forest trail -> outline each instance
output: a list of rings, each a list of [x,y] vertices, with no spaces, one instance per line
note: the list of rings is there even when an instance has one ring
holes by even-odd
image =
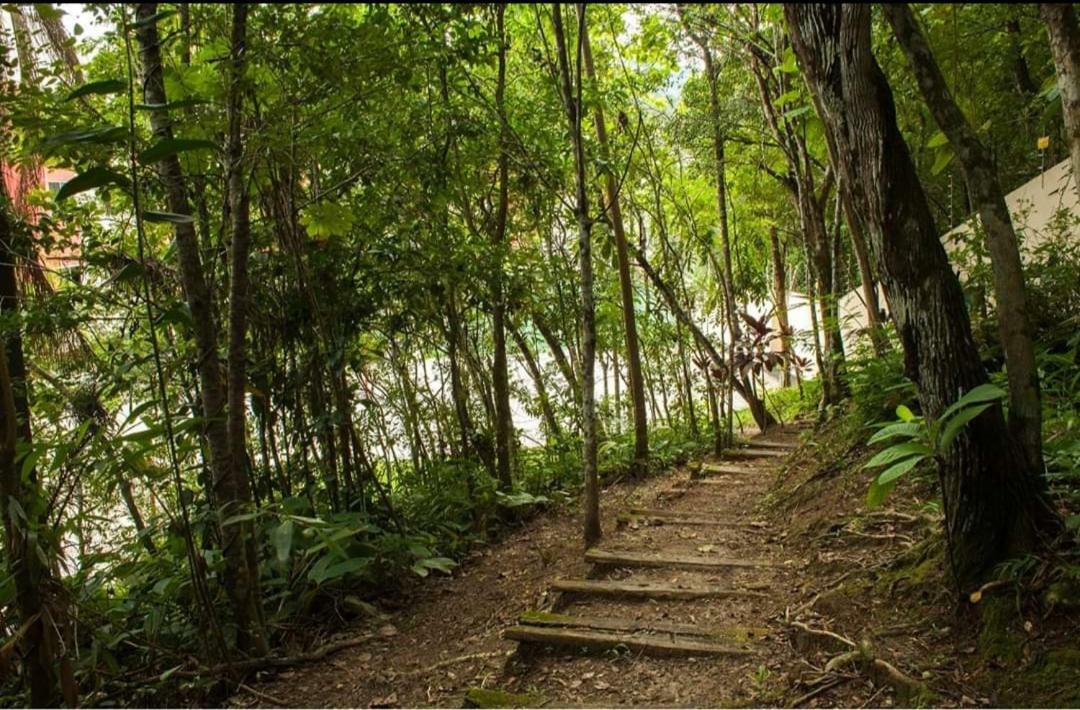
[[[540,516],[500,542],[477,551],[451,578],[430,579],[392,603],[402,611],[383,621],[374,623],[371,642],[341,652],[318,664],[286,671],[232,700],[234,705],[265,705],[274,700],[292,706],[462,706],[471,688],[482,688],[518,694],[526,704],[559,706],[728,705],[769,702],[760,696],[765,680],[788,648],[779,642],[779,626],[785,607],[798,601],[798,570],[807,564],[784,545],[786,531],[775,529],[754,514],[781,464],[797,442],[797,430],[791,428],[752,439],[749,446],[721,459],[678,468],[644,481],[612,485],[601,495],[605,539],[585,556],[580,546],[580,515],[562,510]]]

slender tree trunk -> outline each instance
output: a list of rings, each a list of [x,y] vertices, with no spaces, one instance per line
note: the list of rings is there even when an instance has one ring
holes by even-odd
[[[182,282],[191,313],[198,354],[198,369],[207,443],[209,448],[220,523],[250,510],[252,502],[246,476],[237,476],[238,467],[234,466],[228,428],[225,421],[227,393],[219,362],[215,311],[202,267],[197,237],[190,220],[173,225]],[[261,601],[258,576],[252,572],[259,567],[254,554],[254,530],[249,520],[221,524],[226,589],[231,601],[239,631],[238,644],[242,651],[262,655],[267,647],[261,623]],[[140,46],[144,103],[158,107],[167,105],[156,19],[157,3],[140,3],[136,9],[136,37]],[[158,173],[165,190],[169,211],[179,215],[191,216],[179,161],[174,153],[157,162]],[[173,140],[172,123],[166,109],[156,107],[148,112],[155,141]]]
[[[877,283],[865,238],[862,232],[858,229],[856,220],[852,218],[847,192],[842,185],[838,185],[841,197],[845,220],[856,257],[860,276],[860,282],[867,319],[867,325],[874,353],[879,357],[883,356],[888,349],[888,343],[881,322],[881,307],[878,295]]]
[[[745,382],[726,366],[724,358],[710,340],[680,304],[673,290],[659,275],[640,251],[632,247],[632,251],[639,265],[659,291],[672,314],[686,326],[698,344],[708,355],[717,373],[724,379],[730,380],[731,386],[747,403],[757,426],[763,431],[777,422],[766,409],[762,401]]]
[[[782,387],[789,387],[791,383],[791,366],[790,327],[787,304],[788,299],[785,267],[783,252],[776,227],[771,225],[769,232],[772,268],[772,282],[773,299],[775,306],[775,316],[780,336],[780,350],[783,369],[782,378]]]
[[[1057,81],[1061,97],[1066,134],[1069,144],[1074,188],[1080,195],[1080,32],[1072,4],[1051,4],[1041,3],[1039,7],[1042,18],[1047,27],[1049,39],[1057,75]]]
[[[512,337],[522,356],[524,362],[534,382],[542,413],[550,436],[558,439],[561,435],[561,429],[555,416],[548,396],[542,372],[528,344],[519,330],[509,319],[507,325]]]
[[[506,235],[508,211],[508,171],[509,127],[505,110],[506,64],[507,41],[504,23],[505,3],[500,3],[496,10],[497,36],[499,45],[498,56],[498,76],[495,94],[495,103],[500,125],[498,165],[498,201],[492,238],[499,260],[493,284],[493,334],[494,356],[493,380],[495,400],[495,422],[496,468],[499,487],[505,491],[512,487],[511,462],[513,428],[510,398],[505,329],[506,311],[503,280],[503,252],[506,248]]]
[[[648,467],[648,427],[639,343],[636,322],[633,285],[630,269],[630,261],[619,196],[619,188],[612,166],[605,119],[602,105],[598,102],[593,108],[594,119],[601,159],[607,167],[604,171],[607,206],[616,250],[626,350],[626,360],[635,434],[635,459],[633,467],[637,473],[642,473]],[[597,81],[587,28],[583,23],[585,29],[581,41],[586,74],[590,82],[596,87]],[[584,5],[578,5],[578,13],[584,12]]]
[[[992,158],[955,102],[930,48],[909,6],[903,3],[883,4],[885,13],[916,77],[920,89],[937,123],[956,151],[971,196],[984,228],[993,273],[999,329],[1007,367],[1010,398],[1009,425],[1023,448],[1032,471],[1042,471],[1042,438],[1040,388],[1018,240]]]
[[[602,537],[599,512],[599,485],[597,465],[597,420],[595,408],[595,356],[596,340],[591,243],[592,223],[588,213],[586,161],[582,131],[582,88],[583,40],[586,24],[584,5],[578,9],[578,36],[575,80],[572,84],[560,3],[553,3],[552,8],[561,84],[560,94],[567,114],[573,150],[575,170],[575,210],[578,226],[581,314],[582,321],[581,338],[581,399],[585,490],[584,501],[584,540],[586,548],[593,547]]]
[[[871,50],[870,6],[862,5],[791,4],[784,7],[795,50],[825,128],[830,151],[849,193],[854,214],[873,249],[904,348],[907,373],[918,385],[920,403],[927,417],[935,418],[962,394],[987,381],[972,335],[960,285],[949,264],[908,149],[898,127],[891,89]],[[949,551],[954,572],[963,593],[980,584],[997,563],[1013,554],[1027,552],[1036,547],[1042,530],[1056,530],[1057,521],[1045,498],[1043,481],[1031,468],[1004,421],[1001,408],[995,405],[970,422],[943,454],[940,469]]]

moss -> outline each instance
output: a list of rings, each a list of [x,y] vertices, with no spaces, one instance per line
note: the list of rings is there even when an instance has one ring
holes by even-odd
[[[530,610],[521,614],[519,618],[520,622],[525,624],[566,623],[573,621],[572,617],[565,615],[534,610]]]
[[[543,697],[537,694],[528,693],[524,694],[511,693],[503,690],[472,687],[467,692],[463,706],[467,708],[513,708],[536,707],[542,705],[545,701]]]
[[[1042,658],[1025,670],[1009,674],[1009,679],[1002,691],[1001,704],[1006,705],[1022,706],[1080,707],[1080,649],[1066,648],[1047,652]]]
[[[1027,638],[1015,632],[1010,628],[1016,617],[1015,601],[1009,596],[994,596],[984,599],[980,606],[981,626],[978,643],[979,652],[986,658],[1004,661],[1019,661],[1023,656],[1023,646]]]
[[[899,586],[911,589],[917,588],[925,584],[941,570],[941,549],[936,538],[931,539],[913,548],[890,568],[879,575],[875,584],[876,591],[880,594],[892,594]]]

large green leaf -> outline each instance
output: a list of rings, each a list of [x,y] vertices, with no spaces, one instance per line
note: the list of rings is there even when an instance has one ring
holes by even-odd
[[[881,428],[868,440],[868,444],[874,444],[894,438],[898,437],[913,438],[919,436],[922,430],[922,424],[919,420],[912,422],[899,422],[893,423]]]
[[[128,186],[128,180],[122,175],[106,168],[98,166],[90,169],[78,175],[65,183],[61,187],[56,196],[56,200],[60,201],[85,191],[108,185],[117,185],[123,187]]]
[[[287,519],[274,529],[272,536],[272,540],[278,562],[284,564],[288,562],[290,556],[293,538],[294,524],[292,519]]]
[[[1000,388],[990,383],[985,383],[970,390],[942,412],[939,419],[944,420],[958,410],[971,405],[979,403],[1000,400],[1005,396],[1005,392]]]
[[[954,416],[949,419],[941,433],[938,445],[939,449],[943,451],[949,447],[955,438],[966,424],[978,416],[987,409],[993,406],[993,402],[988,402],[983,404],[967,407]]]
[[[179,153],[195,150],[216,150],[217,146],[211,141],[203,139],[171,138],[159,141],[138,155],[138,160],[144,164],[152,164]]]
[[[119,79],[106,79],[87,83],[77,88],[68,94],[65,101],[70,101],[84,96],[102,94],[109,94],[118,93],[125,90],[128,86],[126,81]]]
[[[863,465],[864,468],[872,468],[886,465],[907,457],[916,455],[927,456],[933,455],[933,450],[924,444],[917,442],[904,442],[890,447],[880,452]]]
[[[883,485],[891,483],[905,474],[926,458],[928,458],[924,455],[917,455],[902,461],[890,467],[877,476],[877,481],[879,485]]]

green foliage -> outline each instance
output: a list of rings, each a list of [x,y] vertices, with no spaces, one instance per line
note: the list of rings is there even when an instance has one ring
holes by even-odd
[[[905,405],[897,405],[896,412],[899,421],[881,426],[868,440],[868,445],[900,439],[900,443],[894,443],[878,453],[864,464],[864,468],[885,468],[874,478],[867,495],[867,504],[871,507],[878,507],[895,487],[898,480],[925,460],[939,461],[951,447],[955,439],[968,423],[991,407],[997,406],[1005,396],[1005,392],[993,384],[982,384],[970,390],[946,408],[937,418],[930,420],[915,414]]]

